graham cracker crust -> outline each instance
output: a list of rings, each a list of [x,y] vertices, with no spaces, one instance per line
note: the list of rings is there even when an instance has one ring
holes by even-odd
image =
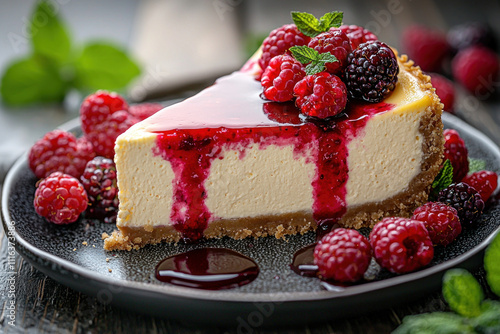
[[[426,109],[421,121],[419,129],[424,138],[423,143],[423,161],[420,173],[412,179],[407,189],[400,193],[381,202],[371,203],[349,208],[340,221],[341,225],[351,228],[372,227],[382,218],[390,216],[409,217],[417,207],[427,202],[431,184],[441,168],[444,146],[443,127],[441,116],[443,107],[431,84],[430,77],[422,73],[421,69],[417,66],[405,55],[400,55],[399,60],[404,69],[419,79],[421,88],[432,98],[432,104]],[[317,229],[317,224],[312,216],[312,212],[299,212],[289,214],[236,219],[224,219],[212,222],[203,233],[206,238],[220,238],[226,236],[236,239],[242,239],[248,237],[256,237],[273,236],[283,239],[286,235],[301,234]],[[173,226],[158,226],[153,228],[149,227],[120,227],[120,231],[114,231],[111,236],[103,232],[104,246],[105,250],[125,250],[138,249],[148,244],[154,244],[162,242],[177,242],[181,239],[181,235]]]

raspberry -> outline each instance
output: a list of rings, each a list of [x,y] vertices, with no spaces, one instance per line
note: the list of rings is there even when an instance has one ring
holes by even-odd
[[[498,185],[498,176],[495,172],[485,170],[479,171],[466,176],[462,181],[472,187],[478,191],[483,201],[486,202],[496,189]]]
[[[493,51],[481,46],[474,46],[461,51],[453,58],[452,65],[452,72],[455,79],[459,82],[469,91],[473,94],[479,97],[486,97],[490,95],[494,92],[500,66],[498,57]]]
[[[447,36],[447,40],[449,44],[454,50],[454,51],[458,51],[475,45],[481,45],[489,48],[495,51],[496,47],[496,43],[494,34],[490,26],[477,22],[471,22],[456,26],[449,30]]]
[[[326,63],[326,68],[329,73],[338,75],[342,74],[347,64],[347,57],[352,50],[350,41],[344,32],[338,29],[331,29],[331,30],[324,32],[313,38],[312,38],[308,44],[309,47],[314,49],[320,53],[324,53],[328,52],[337,58],[338,61]]]
[[[128,105],[124,99],[119,95],[117,93],[104,91],[97,91],[97,92],[87,97],[82,103],[80,109],[80,116],[82,125],[82,129],[85,134],[87,134],[93,131],[95,126],[103,122],[112,114],[117,111],[124,110],[128,110]]]
[[[423,222],[407,218],[393,217],[387,217],[376,224],[370,234],[370,242],[377,262],[383,267],[394,273],[400,274],[410,272],[415,270],[430,263],[434,254],[434,249],[428,232]]]
[[[114,223],[116,220],[116,216],[118,209],[119,202],[118,197],[118,190],[116,176],[116,168],[113,160],[99,156],[88,162],[85,170],[81,178],[81,182],[87,192],[89,201],[89,208],[88,210],[89,216],[97,218],[103,218],[106,223]]]
[[[355,25],[343,25],[338,28],[345,33],[350,40],[352,50],[356,49],[360,44],[365,43],[370,41],[374,41],[378,40],[377,36],[368,30],[362,27]],[[330,29],[335,29],[334,27]]]
[[[276,56],[286,53],[291,46],[298,46],[307,45],[310,40],[310,37],[306,36],[299,31],[295,24],[289,24],[273,30],[263,42],[262,47],[262,54],[259,60],[259,64],[262,70],[266,69],[271,59]]]
[[[432,73],[430,75],[432,84],[435,89],[437,94],[444,106],[443,110],[453,113],[454,110],[455,92],[454,86],[452,82],[440,74]]]
[[[29,166],[37,178],[42,178],[46,177],[52,173],[58,171],[71,175],[78,178],[83,173],[86,163],[95,156],[92,146],[84,139],[78,139],[71,133],[60,130],[55,130],[48,133],[41,139],[36,142],[31,148],[29,154]]]
[[[429,72],[439,72],[442,66],[443,61],[449,52],[449,46],[447,42],[446,37],[443,33],[418,26],[413,26],[404,31],[402,39],[403,48],[411,59],[423,70]]]
[[[148,118],[160,110],[164,108],[162,104],[156,103],[140,103],[142,104],[131,105],[129,108],[129,113],[133,115],[135,117],[140,121],[144,120],[144,119]]]
[[[456,209],[461,223],[464,228],[475,225],[477,220],[481,215],[484,208],[484,202],[481,198],[480,194],[472,187],[462,182],[452,184],[439,192],[437,200],[440,202],[446,203]]]
[[[70,175],[59,172],[54,172],[44,179],[39,183],[35,193],[34,204],[36,212],[50,221],[56,224],[68,224],[77,220],[79,216],[87,207],[88,198],[84,188],[78,180]]]
[[[261,85],[263,86],[264,90],[263,94],[265,98],[272,101],[281,102],[289,101],[293,99],[293,88],[297,82],[304,78],[305,74],[302,64],[289,55],[280,55],[272,58],[268,66],[263,73],[261,79]]]
[[[425,225],[429,233],[429,235],[434,245],[440,245],[445,246],[452,242],[462,231],[462,227],[456,209],[443,203],[437,202],[428,202],[415,210],[411,219],[422,221]]]
[[[112,159],[114,156],[114,149],[116,138],[133,125],[139,121],[136,118],[126,111],[118,111],[113,113],[110,117],[101,123],[96,125],[92,131],[87,134],[87,138],[92,144],[97,155],[106,157]]]
[[[320,118],[324,118],[337,115],[344,109],[347,103],[347,96],[346,87],[340,78],[327,72],[321,72],[314,75],[308,75],[294,86],[294,93],[296,96],[296,104],[304,114]]]
[[[319,274],[326,279],[330,279],[341,282],[356,282],[362,278],[370,263],[371,257],[371,248],[367,239],[356,230],[342,228],[338,228],[324,236],[317,244],[314,251],[314,263],[318,266]]]
[[[445,138],[444,151],[444,158],[449,159],[453,167],[453,182],[460,182],[467,174],[469,170],[468,151],[463,140],[459,135],[457,131],[452,129],[446,129],[443,133]]]
[[[372,42],[363,43],[348,56],[348,64],[345,73],[345,79],[348,92],[351,98],[360,99],[370,102],[380,102],[394,90],[396,83],[398,79],[399,67],[395,54],[385,43],[377,41]]]

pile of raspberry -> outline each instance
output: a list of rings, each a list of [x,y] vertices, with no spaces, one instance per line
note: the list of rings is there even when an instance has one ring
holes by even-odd
[[[368,239],[355,230],[340,228],[334,230],[322,238],[315,247],[314,258],[320,278],[344,283],[355,282],[363,278],[372,258],[382,267],[395,274],[401,274],[411,272],[426,266],[432,261],[435,246],[445,247],[454,241],[464,229],[472,228],[478,224],[486,203],[498,187],[498,174],[485,170],[469,173],[468,151],[463,140],[456,130],[444,130],[445,140],[445,158],[449,159],[453,168],[452,183],[440,191],[434,201],[430,201],[415,209],[411,218],[397,217],[388,217],[383,219],[374,226]]]
[[[49,221],[56,224],[67,224],[75,222],[82,213],[86,212],[88,217],[102,219],[106,222],[115,222],[118,208],[118,191],[116,179],[116,168],[113,161],[115,140],[122,133],[135,123],[152,115],[162,108],[160,104],[146,103],[130,106],[118,93],[99,91],[85,98],[81,105],[80,112],[83,134],[79,139],[73,133],[61,130],[55,130],[48,133],[31,147],[28,158],[30,168],[38,179],[34,202],[36,212]]]
[[[475,96],[483,100],[493,96],[496,90],[496,84],[499,78],[500,63],[497,53],[497,47],[493,30],[484,23],[466,23],[452,28],[446,33],[420,26],[412,26],[405,30],[402,36],[403,51],[424,71],[430,74],[432,83],[444,106],[444,111],[454,112],[455,92],[454,84],[450,79],[454,80]]]
[[[313,36],[309,33],[302,31],[294,24],[288,24],[272,31],[263,43],[261,56],[258,62],[262,70],[260,80],[263,90],[263,98],[276,102],[295,101],[296,105],[304,115],[323,119],[338,115],[344,110],[351,99],[374,103],[382,101],[394,90],[399,70],[397,59],[391,48],[384,43],[379,41],[375,35],[362,27],[351,25],[345,25],[338,27],[331,27],[320,33]],[[314,58],[306,59],[297,55],[294,48],[299,48]]]

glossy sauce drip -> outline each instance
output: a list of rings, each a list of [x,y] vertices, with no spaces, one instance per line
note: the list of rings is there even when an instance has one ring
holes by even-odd
[[[203,248],[193,250],[164,259],[156,266],[155,275],[158,280],[175,285],[208,290],[217,290],[234,288],[240,286],[245,285],[253,281],[259,275],[259,269],[256,263],[249,258],[237,252],[223,248]]]
[[[149,131],[157,133],[157,144],[153,153],[171,162],[176,177],[173,183],[174,201],[170,217],[175,228],[188,240],[199,240],[209,222],[216,219],[205,205],[206,191],[204,184],[209,174],[211,164],[214,159],[222,159],[226,150],[237,150],[243,158],[247,149],[254,145],[264,150],[268,145],[285,146],[293,145],[295,157],[305,157],[316,164],[316,169],[313,181],[313,216],[318,223],[334,224],[342,217],[346,210],[345,196],[348,177],[347,155],[347,144],[364,128],[370,116],[390,110],[395,106],[383,102],[374,104],[351,103],[342,115],[325,120],[305,118],[292,103],[282,103],[266,102],[259,97],[261,90],[260,84],[249,75],[241,72],[236,73],[218,80],[215,84],[199,94],[179,104],[169,107],[168,112],[161,112],[145,121],[146,127]],[[311,157],[311,143],[315,143],[318,148]]]
[[[292,263],[290,267],[294,272],[302,276],[311,277],[316,277],[318,273],[318,267],[314,263],[314,249],[317,244],[313,244],[300,249],[294,254]]]

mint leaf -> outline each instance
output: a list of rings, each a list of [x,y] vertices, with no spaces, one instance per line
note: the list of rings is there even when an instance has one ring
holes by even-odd
[[[452,313],[438,312],[410,316],[406,316],[403,320],[402,324],[394,331],[391,333],[396,334],[433,334],[438,333],[442,334],[471,333],[475,333],[472,327],[466,323],[464,318]]]
[[[486,300],[482,306],[483,312],[477,317],[471,320],[471,324],[474,328],[477,333],[500,333],[500,302],[490,300]]]
[[[311,62],[316,61],[318,60],[320,55],[319,54],[316,50],[307,46],[292,46],[294,47],[290,47],[289,51],[291,52],[293,57],[298,61],[303,64],[307,64]]]
[[[90,90],[104,89],[109,90],[118,90],[123,88],[134,78],[140,74],[140,70],[137,64],[127,56],[126,52],[111,44],[103,42],[94,42],[85,46],[81,54],[77,59],[76,64],[76,83],[78,87]]]
[[[500,297],[500,233],[495,236],[495,237],[485,252],[484,265],[486,272],[486,277],[489,285],[491,289],[496,295]]]
[[[66,91],[66,84],[62,79],[56,68],[47,63],[45,58],[33,56],[31,57],[18,60],[10,64],[2,77],[0,91],[4,102],[11,105],[17,105],[28,104],[38,102],[61,102],[64,98]]]
[[[475,172],[481,171],[486,169],[486,163],[484,160],[472,158],[468,158],[469,164],[469,172],[467,173],[471,174]]]
[[[320,18],[320,22],[321,30],[323,31],[327,31],[331,28],[334,27],[338,28],[342,25],[343,17],[343,12],[333,11],[335,12],[331,12],[327,13]]]
[[[292,11],[291,13],[292,19],[299,30],[305,35],[310,37],[314,37],[323,31],[321,29],[321,25],[317,18],[311,14],[304,12],[300,12]]]
[[[453,181],[453,166],[448,158],[444,163],[440,171],[434,180],[431,186],[431,191],[428,198],[432,201],[436,199],[440,191],[448,187]]]
[[[71,49],[70,36],[63,23],[59,18],[56,10],[51,2],[43,0],[39,2],[32,16],[30,24],[31,41],[33,46],[34,53],[38,55],[44,56],[60,64],[68,60]]]
[[[313,75],[318,73],[324,71],[326,67],[326,63],[338,61],[335,56],[328,52],[320,54],[316,50],[311,48],[307,46],[294,46],[289,49],[293,57],[303,64],[308,64],[305,69],[306,75]]]
[[[443,278],[443,296],[448,303],[451,309],[460,315],[467,317],[474,317],[481,314],[481,303],[484,299],[484,295],[481,286],[473,276],[466,270],[457,268],[449,270],[446,272]]]

